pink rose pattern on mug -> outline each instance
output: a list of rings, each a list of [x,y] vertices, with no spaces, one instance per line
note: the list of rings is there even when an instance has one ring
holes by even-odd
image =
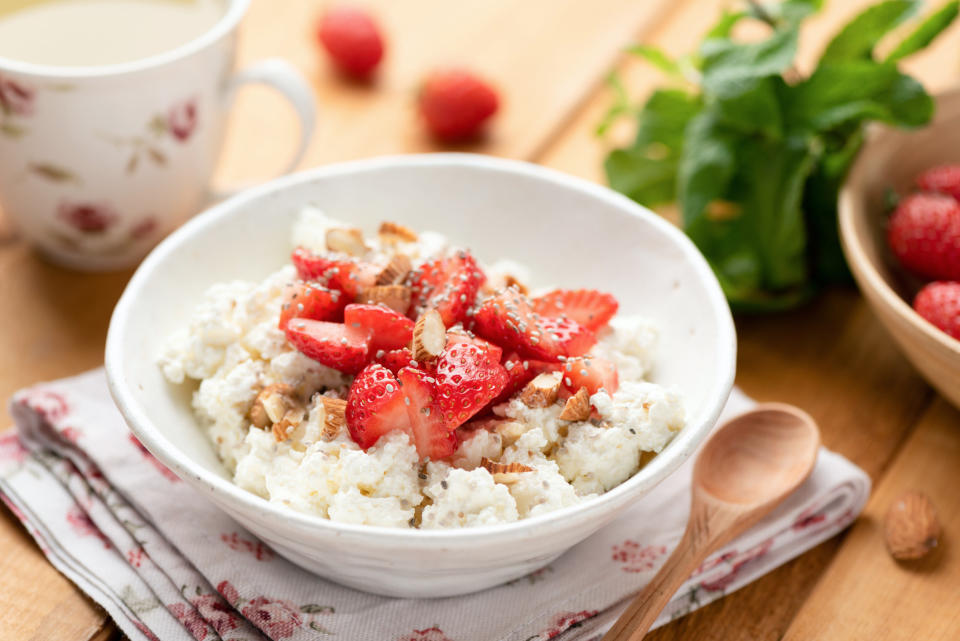
[[[63,248],[72,251],[91,251],[98,254],[119,254],[128,250],[130,245],[155,240],[160,228],[155,215],[145,215],[134,217],[122,214],[107,200],[91,201],[62,199],[52,219],[58,227],[49,231]],[[127,138],[119,137],[109,138],[119,148],[129,148],[131,154],[126,166],[128,173],[133,173],[145,158],[160,168],[167,165],[167,156],[160,145],[166,139],[177,145],[188,144],[199,124],[197,97],[191,97],[173,103],[165,111],[157,113],[145,127],[145,134]],[[0,135],[12,139],[18,139],[29,133],[29,117],[34,113],[39,97],[37,88],[0,74]],[[80,170],[45,161],[27,163],[26,172],[53,183],[83,184],[83,176]],[[107,245],[89,246],[84,239],[102,236],[116,225],[126,222],[130,229]],[[58,91],[68,90],[67,86],[59,86]]]

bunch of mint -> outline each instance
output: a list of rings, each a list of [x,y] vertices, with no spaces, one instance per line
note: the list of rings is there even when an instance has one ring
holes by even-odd
[[[641,108],[633,108],[615,77],[613,83],[619,97],[600,129],[624,114],[635,114],[639,127],[633,145],[610,153],[604,164],[611,187],[647,206],[678,202],[684,229],[710,262],[734,310],[772,310],[792,307],[808,299],[825,284],[849,279],[837,232],[836,207],[838,191],[862,143],[865,125],[873,120],[904,128],[920,127],[931,119],[935,103],[916,80],[898,71],[898,62],[926,46],[958,16],[958,1],[950,2],[924,19],[882,58],[874,51],[878,41],[918,12],[920,2],[905,0],[886,0],[867,9],[846,25],[829,43],[809,77],[801,77],[793,66],[801,21],[821,8],[822,0],[786,0],[769,4],[749,3],[742,11],[725,13],[693,54],[674,60],[659,50],[642,45],[631,49],[673,77],[675,86],[655,91]],[[740,42],[732,37],[733,28],[743,20],[758,20],[769,26],[769,36],[760,41]]]

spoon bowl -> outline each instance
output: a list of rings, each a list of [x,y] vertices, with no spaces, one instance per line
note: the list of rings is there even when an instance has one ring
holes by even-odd
[[[813,468],[819,446],[819,434],[815,423],[809,415],[794,406],[768,402],[729,421],[708,440],[698,457],[694,469],[693,485],[719,501],[740,505],[757,505],[769,502],[778,503],[804,480]]]
[[[716,431],[703,447],[694,466],[690,517],[683,537],[674,551],[651,581],[636,597],[605,636],[602,641],[640,641],[677,590],[706,557],[757,523],[803,483],[813,470],[820,444],[819,431],[814,420],[800,409],[786,404],[766,403],[730,420]]]

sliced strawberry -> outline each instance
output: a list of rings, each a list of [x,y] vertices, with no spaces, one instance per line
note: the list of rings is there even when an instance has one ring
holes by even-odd
[[[434,259],[426,263],[413,273],[411,284],[412,290],[412,316],[418,317],[429,308],[434,308],[440,313],[445,325],[449,327],[468,319],[468,312],[476,301],[477,294],[486,277],[472,256],[467,251],[461,251],[451,256]]]
[[[454,343],[448,344],[437,359],[435,373],[439,408],[449,429],[453,430],[482,409],[502,392],[509,380],[509,376],[503,366],[485,349],[472,343]]]
[[[308,281],[316,281],[329,288],[341,290],[352,300],[363,290],[374,285],[381,267],[344,254],[333,253],[317,254],[299,246],[293,252],[291,258],[300,279]]]
[[[388,351],[381,350],[375,353],[375,362],[382,365],[395,374],[404,367],[410,366],[414,363],[411,351],[407,348],[402,348]]]
[[[592,356],[567,359],[560,371],[563,373],[563,386],[573,394],[582,387],[586,387],[589,394],[593,395],[602,388],[610,394],[614,393],[619,386],[618,373],[614,364],[603,358]]]
[[[278,328],[285,329],[292,318],[302,318],[323,321],[340,321],[347,298],[339,289],[329,289],[318,284],[298,283],[290,287],[282,307]]]
[[[486,299],[474,315],[474,330],[480,336],[508,350],[515,351],[522,357],[548,361],[558,361],[562,357],[578,356],[587,352],[596,342],[596,334],[569,318],[543,317],[533,311],[531,301],[513,286]]]
[[[597,331],[605,326],[616,313],[618,308],[618,301],[610,294],[588,289],[572,290],[558,289],[533,299],[533,310],[543,316],[570,318],[582,326],[593,331]]]
[[[457,439],[452,429],[447,426],[439,407],[439,396],[435,379],[422,370],[411,367],[404,367],[398,373],[397,377],[401,384],[406,404],[408,419],[418,453],[422,459],[428,458],[435,461],[452,455],[457,446]]]
[[[550,362],[521,358],[515,351],[504,358],[502,364],[508,375],[508,381],[501,393],[489,403],[491,407],[507,401],[540,373],[559,370],[562,366],[555,362]]]
[[[410,319],[396,311],[383,305],[351,304],[344,309],[344,323],[353,327],[365,328],[372,332],[370,347],[371,351],[399,349],[410,344],[415,323]]]
[[[327,366],[349,374],[355,374],[363,368],[367,361],[371,337],[369,330],[342,324],[297,318],[290,321],[285,331],[286,336],[296,349],[305,355]]]
[[[381,436],[394,430],[411,431],[405,398],[397,379],[390,371],[378,364],[371,364],[361,371],[354,380],[348,394],[345,415],[347,426],[353,440],[365,450],[374,445]]]
[[[487,352],[489,358],[497,362],[501,362],[503,355],[503,351],[499,346],[481,338],[470,332],[461,328],[455,328],[447,332],[447,344],[458,343],[475,345]]]

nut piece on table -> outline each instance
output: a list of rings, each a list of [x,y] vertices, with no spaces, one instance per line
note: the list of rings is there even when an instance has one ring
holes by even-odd
[[[332,228],[327,230],[325,239],[328,250],[345,253],[354,256],[361,256],[365,255],[368,249],[364,241],[363,233],[360,229],[352,228]]]
[[[520,394],[520,400],[529,407],[534,408],[541,408],[550,406],[556,401],[561,383],[562,376],[560,372],[546,372],[538,375],[525,386]]]
[[[410,305],[412,293],[410,288],[400,285],[383,285],[369,288],[363,291],[357,298],[357,303],[370,304],[383,304],[401,314],[405,314]]]
[[[378,234],[381,241],[386,244],[395,244],[399,242],[416,242],[419,236],[412,230],[395,222],[383,221],[379,227]]]
[[[917,491],[907,491],[892,503],[886,514],[884,521],[884,531],[887,548],[891,555],[897,560],[910,560],[922,558],[938,545],[941,529],[934,507],[927,496]]]
[[[412,264],[410,260],[406,255],[400,254],[396,254],[377,276],[375,281],[375,285],[401,285],[404,281],[412,268]]]
[[[559,416],[559,419],[569,421],[586,421],[590,416],[591,411],[589,395],[585,387],[580,387],[576,394],[567,399],[565,406]]]
[[[517,462],[507,463],[503,463],[492,461],[486,457],[482,457],[480,465],[492,475],[496,483],[510,484],[519,481],[519,474],[535,471],[533,468]]]
[[[418,319],[414,327],[411,348],[413,359],[421,362],[430,360],[440,355],[446,344],[446,329],[441,315],[433,308],[423,313]]]
[[[320,400],[324,408],[324,425],[321,437],[323,440],[328,441],[335,439],[346,425],[345,412],[347,404],[346,400],[321,396]]]

